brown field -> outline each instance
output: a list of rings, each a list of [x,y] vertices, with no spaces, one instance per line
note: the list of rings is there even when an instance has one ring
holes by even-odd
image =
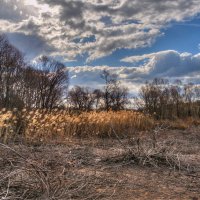
[[[0,155],[0,199],[33,199],[44,200],[48,199],[63,200],[67,199],[94,200],[94,199],[115,200],[127,199],[134,200],[165,199],[196,200],[200,199],[200,129],[198,120],[193,119],[159,122],[154,121],[151,117],[138,113],[130,111],[121,111],[116,113],[110,112],[109,113],[103,112],[99,113],[93,112],[79,115],[71,114],[65,111],[59,111],[55,110],[52,114],[45,111],[8,111],[2,110],[0,121],[1,132]]]

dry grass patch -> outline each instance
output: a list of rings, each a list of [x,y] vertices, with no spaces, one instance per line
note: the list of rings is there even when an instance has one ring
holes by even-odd
[[[147,130],[151,129],[154,125],[154,121],[150,116],[146,115],[136,112],[131,111],[107,112],[84,112],[78,115],[76,114],[71,114],[64,110],[59,111],[55,109],[51,112],[44,110],[40,110],[28,111],[24,110],[20,111],[10,111],[2,110],[0,114],[0,137],[4,142],[8,140],[18,134],[23,134],[26,140],[33,141],[43,141],[43,142],[58,138],[65,138],[74,136],[89,137],[105,137],[113,135],[113,129],[120,135],[124,134],[128,135],[132,135],[136,131]]]

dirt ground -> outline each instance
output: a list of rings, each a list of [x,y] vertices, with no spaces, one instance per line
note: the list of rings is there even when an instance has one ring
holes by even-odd
[[[131,200],[159,200],[163,199],[168,200],[176,199],[185,200],[196,200],[200,199],[200,127],[195,127],[185,130],[164,130],[156,132],[153,136],[150,132],[136,133],[133,138],[128,138],[75,139],[70,139],[65,141],[48,144],[29,144],[21,143],[9,144],[8,146],[0,145],[0,199],[70,199],[89,199],[120,200],[124,199]]]

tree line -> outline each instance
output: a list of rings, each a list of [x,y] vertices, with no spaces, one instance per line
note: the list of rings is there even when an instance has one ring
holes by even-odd
[[[117,78],[116,74],[112,74],[110,73],[106,70],[104,70],[100,75],[103,80],[104,80],[105,86],[101,89],[94,89],[87,87],[76,86],[69,91],[68,96],[68,101],[70,105],[70,107],[76,109],[76,110],[87,111],[94,109],[99,110],[104,110],[108,111],[111,110],[116,111],[125,109],[128,103],[129,103],[128,96],[128,89],[125,87],[121,85],[120,81],[117,80]]]
[[[101,77],[105,82],[105,86],[102,90],[98,89],[93,90],[85,87],[77,86],[68,91],[69,79],[68,72],[64,64],[53,59],[45,56],[38,58],[36,63],[31,65],[26,63],[21,52],[9,42],[5,35],[0,35],[0,108],[12,109],[16,108],[20,109],[25,108],[49,109],[50,110],[54,108],[66,106],[64,103],[67,99],[67,104],[72,109],[83,111],[89,111],[93,109],[114,110],[119,110],[124,109],[128,101],[128,92],[127,88],[121,86],[120,82],[117,79],[116,75],[111,74],[106,70],[102,72]]]
[[[0,108],[12,109],[16,108],[20,109],[24,108],[33,109],[51,109],[59,107],[63,108],[67,106],[71,109],[80,111],[101,110],[111,110],[115,111],[127,109],[131,107],[136,107],[140,110],[153,116],[158,119],[169,119],[184,117],[192,117],[190,116],[200,117],[200,86],[192,83],[184,84],[180,81],[172,83],[165,79],[160,78],[156,78],[142,86],[140,90],[139,95],[133,103],[130,99],[128,88],[123,86],[116,75],[104,70],[100,75],[105,85],[100,89],[94,89],[87,87],[79,86],[75,86],[68,91],[69,77],[67,69],[64,64],[51,58],[44,56],[37,59],[37,62],[31,64],[27,64],[22,53],[8,41],[5,35],[0,35]],[[130,106],[130,104],[135,104],[134,106]]]
[[[176,118],[195,117],[200,117],[200,85],[192,83],[183,84],[180,80],[176,80],[174,83],[170,83],[168,79],[156,78],[152,81],[148,82],[143,86],[141,88],[139,93],[139,97],[140,101],[139,106],[141,110],[154,116],[158,119],[172,119]]]
[[[65,69],[65,66],[61,63],[45,56],[38,59],[37,64],[31,66],[26,63],[22,54],[19,50],[12,45],[4,35],[0,35],[0,107],[9,109],[16,108],[44,108],[51,109],[57,105],[61,102],[64,95],[65,90],[68,84],[68,73]]]

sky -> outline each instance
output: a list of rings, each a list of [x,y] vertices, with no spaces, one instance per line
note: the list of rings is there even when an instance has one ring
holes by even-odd
[[[100,77],[101,72],[105,69],[112,73],[116,73],[122,84],[129,88],[131,94],[136,94],[141,86],[146,81],[158,77],[168,78],[172,81],[178,79],[188,82],[200,83],[200,0],[178,0],[174,1],[170,0],[0,0],[0,32],[7,35],[11,43],[21,50],[24,54],[27,62],[31,62],[41,55],[46,55],[54,58],[59,61],[64,63],[69,70],[71,86],[76,85],[87,86],[95,88],[102,87],[103,83]]]

